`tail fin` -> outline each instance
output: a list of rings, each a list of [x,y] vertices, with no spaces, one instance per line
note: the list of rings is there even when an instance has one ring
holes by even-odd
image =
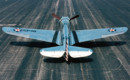
[[[64,55],[65,51],[63,46],[56,46],[58,47],[45,48],[40,50],[40,54],[47,57],[58,58],[62,57]]]
[[[93,52],[92,50],[88,48],[84,48],[72,46],[69,46],[69,55],[73,58],[77,58],[90,56]]]

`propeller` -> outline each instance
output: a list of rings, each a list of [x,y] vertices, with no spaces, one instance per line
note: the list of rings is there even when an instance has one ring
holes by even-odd
[[[52,16],[59,20],[62,18],[53,13]],[[79,17],[79,15],[77,15],[71,18],[70,17],[70,21],[74,19]]]
[[[77,15],[71,18],[70,17],[70,21],[74,19],[79,17],[79,15]]]
[[[53,13],[52,16],[59,20],[62,19],[60,17]]]

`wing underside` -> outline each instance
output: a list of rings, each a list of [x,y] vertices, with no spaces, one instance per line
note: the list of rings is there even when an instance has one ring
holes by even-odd
[[[121,27],[119,28],[111,28],[99,29],[85,30],[80,30],[72,31],[71,34],[71,43],[72,45],[76,43],[88,41],[97,39],[102,38],[113,36],[125,33],[128,29],[127,27]]]
[[[7,27],[3,27],[2,29],[5,33],[18,36],[28,38],[39,40],[48,42],[52,42],[58,44],[60,44],[60,32],[59,31],[49,30],[34,29],[25,28],[21,28]]]

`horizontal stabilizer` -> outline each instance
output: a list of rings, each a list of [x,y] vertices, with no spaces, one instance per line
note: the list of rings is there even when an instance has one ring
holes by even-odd
[[[77,58],[90,56],[93,52],[92,50],[88,48],[84,48],[72,46],[69,46],[69,55],[73,58]]]
[[[40,54],[43,56],[47,57],[58,58],[62,57],[64,55],[65,51],[63,46],[56,46],[58,47],[45,48],[40,50]]]

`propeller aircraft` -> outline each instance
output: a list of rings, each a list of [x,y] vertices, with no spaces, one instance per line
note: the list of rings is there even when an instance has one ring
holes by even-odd
[[[86,57],[92,55],[93,51],[91,49],[87,48],[85,48],[73,46],[74,44],[84,42],[101,38],[104,38],[121,34],[125,33],[128,29],[127,27],[120,27],[110,28],[98,29],[82,30],[76,30],[74,31],[70,30],[69,25],[70,25],[70,21],[80,16],[78,15],[77,15],[71,18],[65,16],[61,17],[60,17],[53,13],[52,16],[59,20],[62,26],[61,27],[62,29],[58,31],[54,30],[47,30],[35,29],[23,28],[7,27],[3,27],[2,29],[5,33],[22,37],[34,39],[48,42],[53,43],[55,43],[60,46],[53,47],[47,48],[45,48],[40,50],[40,54],[43,56],[53,58],[60,58],[64,56],[65,60],[68,61],[69,61],[69,56],[73,58],[77,58]]]

